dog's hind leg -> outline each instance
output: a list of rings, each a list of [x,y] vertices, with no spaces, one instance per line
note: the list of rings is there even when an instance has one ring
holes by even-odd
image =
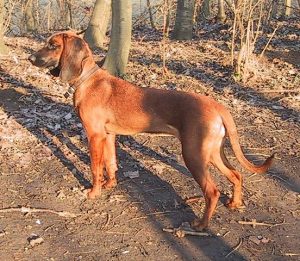
[[[192,222],[192,226],[197,230],[201,230],[207,227],[216,207],[220,194],[213,180],[212,179],[208,169],[209,168],[210,150],[210,145],[202,141],[201,143],[196,141],[190,137],[185,138],[187,139],[182,139],[182,151],[184,160],[188,169],[189,169],[195,180],[199,185],[203,193],[205,200],[206,206],[204,214],[202,219],[197,219]]]
[[[211,159],[212,164],[218,168],[220,172],[224,174],[233,185],[233,195],[232,197],[227,204],[228,207],[234,209],[242,206],[242,175],[236,170],[234,168],[229,162],[226,157],[224,153],[224,142],[220,141],[215,149],[214,153],[212,155],[212,161]]]

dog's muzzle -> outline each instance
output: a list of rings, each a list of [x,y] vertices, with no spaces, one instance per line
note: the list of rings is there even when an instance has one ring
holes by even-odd
[[[30,55],[28,58],[29,61],[33,64],[34,64],[36,60],[36,56],[34,55]]]

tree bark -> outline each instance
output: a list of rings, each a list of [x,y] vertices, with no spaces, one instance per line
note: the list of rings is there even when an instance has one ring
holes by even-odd
[[[66,23],[69,27],[74,28],[74,25],[72,13],[72,0],[67,0],[65,5],[66,11]]]
[[[200,9],[200,14],[199,16],[201,20],[205,20],[209,17],[211,13],[210,6],[210,0],[203,0],[202,7]]]
[[[29,0],[26,2],[25,11],[25,19],[26,29],[28,32],[32,32],[36,30],[36,24],[33,12],[33,0]]]
[[[57,0],[57,4],[59,8],[60,14],[60,20],[59,18],[60,24],[60,28],[65,29],[66,29],[69,27],[73,28],[74,27],[71,9],[72,9],[72,0]]]
[[[150,0],[147,0],[147,4],[149,15],[150,23],[152,28],[155,29],[156,29],[155,23],[153,17],[152,11],[151,4]]]
[[[102,48],[104,43],[107,29],[110,17],[111,9],[111,0],[97,0],[94,6],[94,8],[89,24],[85,33],[84,38],[89,44],[91,48],[98,47]]]
[[[176,15],[175,25],[174,29],[173,38],[177,40],[192,40],[193,21],[195,2],[194,0],[178,0],[177,4]]]
[[[105,61],[103,67],[109,71],[113,75],[117,76],[121,76],[125,75],[128,59],[131,42],[132,16],[132,7],[131,0],[112,0],[112,23],[111,38],[108,52],[105,58]]]
[[[219,21],[223,23],[226,19],[225,9],[224,4],[224,0],[218,0],[218,15],[217,17]]]
[[[285,16],[287,16],[287,17],[291,15],[292,11],[292,7],[291,9],[292,5],[292,0],[285,0]]]
[[[3,40],[4,34],[4,30],[3,26],[4,18],[4,0],[0,0],[0,54],[7,54],[8,52],[8,50],[4,43],[4,38]]]
[[[278,10],[278,3],[279,5],[278,1],[280,0],[274,0],[272,3],[271,17],[274,18],[278,17],[277,16]]]

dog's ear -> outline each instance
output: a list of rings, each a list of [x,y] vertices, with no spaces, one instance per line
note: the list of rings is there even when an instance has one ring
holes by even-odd
[[[83,68],[83,62],[88,56],[88,51],[83,40],[81,38],[67,35],[68,34],[63,34],[63,49],[62,54],[60,60],[60,72],[59,76],[63,82],[68,82],[80,76],[81,73]]]

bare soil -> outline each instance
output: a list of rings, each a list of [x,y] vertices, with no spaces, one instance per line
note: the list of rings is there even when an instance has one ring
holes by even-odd
[[[119,137],[117,146],[119,166],[117,187],[103,192],[102,196],[96,200],[87,200],[83,189],[91,186],[88,149],[85,134],[72,106],[72,101],[63,97],[67,87],[44,71],[30,65],[26,58],[43,44],[38,38],[22,37],[5,38],[11,53],[1,58],[0,69],[0,252],[1,260],[226,260],[299,260],[300,172],[300,98],[299,94],[300,70],[299,21],[288,21],[274,39],[265,58],[253,64],[253,73],[245,84],[233,82],[228,49],[228,31],[212,26],[199,31],[196,38],[189,42],[168,41],[167,76],[162,77],[160,35],[148,29],[135,30],[128,72],[128,80],[140,86],[188,91],[211,96],[230,109],[238,126],[241,142],[246,156],[254,162],[259,163],[272,152],[277,152],[275,163],[269,172],[263,175],[248,173],[242,170],[244,178],[244,209],[232,211],[226,208],[224,203],[231,194],[231,187],[228,181],[212,168],[212,173],[222,195],[208,231],[211,236],[186,236],[182,238],[161,229],[178,227],[184,222],[189,222],[203,213],[204,203],[201,191],[185,167],[180,152],[180,143],[173,137],[143,135]],[[239,167],[228,144],[227,154],[232,162]],[[257,221],[260,225],[240,224],[240,221]],[[100,59],[102,52],[96,49],[95,58]],[[139,176],[135,178],[125,177],[133,172]],[[190,197],[200,197],[195,201],[189,202]],[[70,217],[67,212],[75,215]]]

